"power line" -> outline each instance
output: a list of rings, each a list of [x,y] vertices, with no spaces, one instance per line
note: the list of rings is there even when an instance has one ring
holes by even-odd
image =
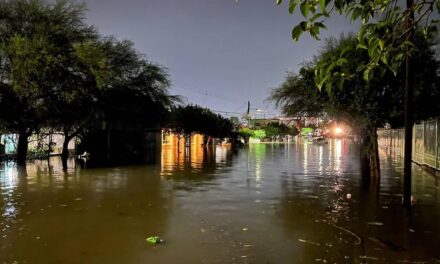
[[[241,115],[245,113],[239,112],[226,111],[214,110],[210,110],[217,113],[232,114],[237,114]]]
[[[206,89],[203,90],[195,87],[190,87],[182,85],[184,84],[179,83],[175,83],[173,86],[178,88],[191,91],[205,96],[205,98],[208,96],[212,98],[213,98],[226,101],[233,101],[238,102],[237,98],[230,97],[213,92]]]
[[[208,97],[229,102],[233,101],[238,102],[239,99],[226,96],[216,93],[209,91],[206,89],[203,90],[195,87],[190,87],[182,85],[184,84],[174,82],[173,86],[177,88],[186,90],[195,93],[202,95],[203,95],[202,105],[206,105],[205,104],[207,97]],[[232,111],[213,111],[225,114],[244,114],[244,112],[236,112],[247,104],[244,101],[240,106],[236,108]],[[256,104],[252,103],[253,106],[257,106],[257,108],[252,108],[255,109],[264,109],[268,107],[261,107],[261,105]],[[272,114],[276,115],[278,115],[271,111],[264,111],[268,114]]]

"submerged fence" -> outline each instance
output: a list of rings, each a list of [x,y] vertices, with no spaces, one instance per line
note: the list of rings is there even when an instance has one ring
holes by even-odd
[[[415,124],[413,128],[413,145],[412,160],[418,163],[440,170],[440,119],[430,120]],[[380,129],[378,132],[378,141],[380,147],[384,148],[388,155],[404,158],[404,128],[401,129]]]

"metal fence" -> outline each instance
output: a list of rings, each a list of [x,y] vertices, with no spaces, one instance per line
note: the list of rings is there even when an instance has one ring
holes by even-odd
[[[440,119],[430,120],[415,124],[413,128],[413,146],[412,159],[416,162],[440,170]],[[386,151],[388,155],[403,158],[404,154],[404,128],[400,129],[380,129],[378,132],[378,140],[379,146],[383,148]]]

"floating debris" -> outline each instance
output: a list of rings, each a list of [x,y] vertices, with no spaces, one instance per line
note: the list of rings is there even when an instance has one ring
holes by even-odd
[[[243,231],[247,231],[249,229],[247,227],[243,227],[242,230]]]
[[[160,244],[166,242],[159,237],[157,236],[151,236],[153,237],[149,237],[145,240],[148,242],[154,244]]]
[[[407,263],[420,264],[424,264],[429,263],[431,262],[425,261],[416,261],[404,260],[400,260],[396,263]],[[439,261],[436,261],[436,263],[439,263]]]
[[[362,241],[362,239],[355,233],[345,228],[335,225],[332,226],[343,231],[351,235],[356,238],[357,241],[355,243],[356,245],[360,245]]]
[[[320,243],[319,243],[312,241],[302,239],[298,239],[299,242],[306,243],[318,246],[320,246]]]
[[[381,222],[365,222],[369,225],[379,226],[383,226],[385,224]]]
[[[385,248],[388,248],[394,251],[399,251],[397,252],[404,251],[404,248],[389,241],[379,238],[373,237],[369,237],[369,240]]]
[[[365,256],[360,256],[361,259],[374,260],[379,260],[379,258],[375,257],[368,256],[364,255]]]

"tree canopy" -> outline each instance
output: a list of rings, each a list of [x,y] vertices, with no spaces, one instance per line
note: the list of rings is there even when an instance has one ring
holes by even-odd
[[[356,48],[357,41],[354,35],[345,35],[338,39],[332,38],[326,40],[323,48],[313,61],[304,65],[297,74],[289,73],[282,84],[271,92],[269,99],[287,115],[300,116],[311,116],[315,117],[322,116],[324,112],[334,118],[342,119],[349,123],[355,122],[357,126],[370,126],[379,127],[387,123],[393,126],[401,126],[403,122],[403,112],[402,103],[405,96],[400,92],[404,81],[404,69],[400,69],[396,78],[391,71],[386,71],[382,74],[377,72],[371,80],[367,81],[362,77],[362,73],[357,70],[359,66],[367,63],[369,58],[366,50]],[[416,110],[416,119],[421,120],[440,115],[440,108],[435,102],[440,99],[440,79],[438,74],[439,62],[436,58],[435,52],[431,49],[432,45],[420,35],[416,40],[420,48],[414,53],[415,73],[420,81],[416,86],[415,102],[422,102]],[[340,87],[330,90],[324,89],[320,90],[316,85],[316,77],[314,73],[317,66],[330,63],[340,58],[342,53],[349,62],[334,67],[330,72],[343,72],[347,75],[353,75],[354,77],[346,80]]]
[[[95,29],[84,22],[85,7],[70,1],[58,1],[54,3],[47,3],[42,0],[19,0],[15,1],[0,1],[0,125],[6,132],[19,134],[18,151],[18,160],[22,164],[26,157],[28,136],[44,127],[63,132],[66,140],[65,145],[76,135],[84,136],[91,131],[110,127],[139,128],[153,127],[162,122],[171,107],[179,98],[169,94],[168,90],[170,83],[166,69],[147,60],[144,55],[137,52],[130,41],[119,41],[112,38],[101,36]]]
[[[213,113],[211,110],[195,105],[178,106],[171,111],[172,116],[172,120],[169,126],[174,129],[183,134],[190,134],[194,132],[204,134],[208,136],[219,138],[223,138],[231,136],[234,130],[234,125],[229,119],[225,118],[218,114]]]
[[[320,30],[327,29],[326,22],[333,14],[346,15],[350,21],[360,21],[360,30],[357,35],[357,48],[365,49],[369,59],[356,70],[362,72],[366,81],[372,79],[372,74],[378,67],[385,66],[396,75],[401,65],[404,61],[408,50],[412,52],[417,45],[413,38],[413,32],[416,27],[422,28],[423,35],[428,36],[431,31],[436,29],[439,20],[432,19],[432,14],[440,12],[440,1],[436,0],[420,1],[409,1],[406,8],[402,7],[398,0],[348,1],[336,0],[332,1],[324,0],[317,1],[305,0],[288,0],[288,13],[295,14],[299,6],[299,14],[304,20],[292,28],[292,38],[297,41],[304,32],[308,32],[313,37],[319,40]],[[339,59],[324,67],[319,67],[317,72],[319,78],[318,87],[326,86],[328,88],[339,84],[348,77],[339,72],[333,71],[333,75],[329,74],[329,69],[336,65],[348,63],[342,53]],[[338,83],[331,80],[335,73],[340,79]],[[276,5],[280,5],[285,1],[276,0]]]
[[[362,77],[362,72],[358,71],[358,67],[368,61],[369,57],[366,50],[356,48],[356,38],[352,35],[327,40],[323,49],[315,58],[314,62],[305,65],[298,74],[289,74],[283,84],[273,90],[269,98],[287,114],[302,114],[309,111],[310,115],[315,116],[325,113],[333,118],[341,120],[351,125],[357,133],[364,138],[364,143],[362,153],[371,157],[371,167],[374,175],[380,175],[378,155],[377,128],[389,123],[393,126],[403,125],[403,114],[404,110],[402,106],[404,95],[400,92],[404,82],[405,71],[402,69],[398,70],[397,75],[388,70],[374,74],[374,78],[367,80]],[[416,110],[416,116],[419,120],[440,115],[440,109],[437,103],[440,98],[440,80],[438,72],[440,65],[430,44],[421,36],[415,41],[421,41],[418,45],[423,48],[413,53],[413,62],[416,66],[415,73],[419,80],[415,88],[415,103],[422,106]],[[350,62],[330,67],[329,75],[332,75],[332,71],[345,73],[355,77],[347,79],[336,88],[330,89],[320,89],[314,84],[316,76],[312,73],[321,65],[332,63],[342,55]]]

